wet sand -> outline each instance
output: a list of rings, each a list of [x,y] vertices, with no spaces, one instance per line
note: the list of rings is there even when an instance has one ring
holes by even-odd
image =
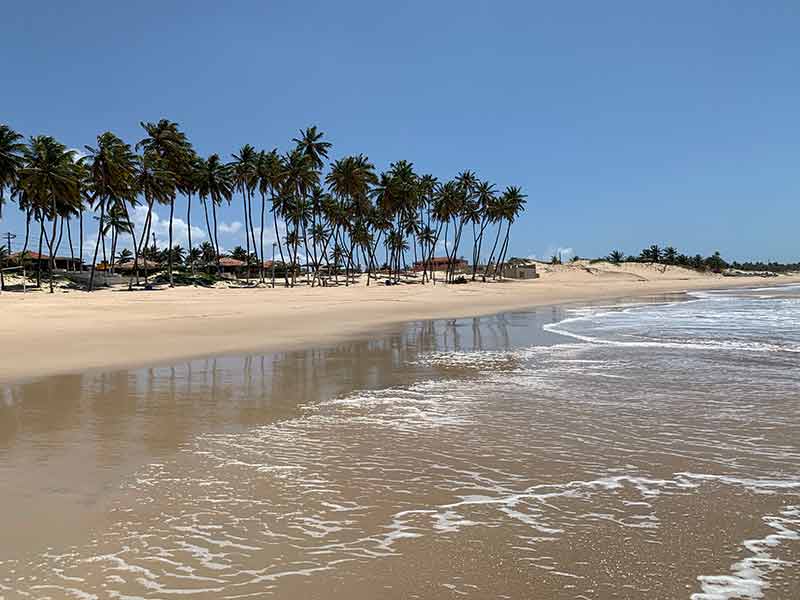
[[[758,363],[713,362],[720,352],[697,354],[685,363],[685,350],[601,347],[568,341],[543,327],[568,317],[569,306],[550,306],[496,316],[416,322],[388,328],[385,333],[305,350],[198,359],[161,367],[55,376],[1,387],[0,420],[0,596],[50,598],[426,598],[673,599],[760,598],[784,600],[796,589],[800,511],[797,383],[788,357],[760,359]],[[741,595],[706,595],[716,585],[745,592]],[[741,584],[735,573],[750,574],[753,584]],[[659,295],[651,300],[662,304],[679,298]]]
[[[414,320],[474,316],[527,307],[659,293],[738,286],[787,284],[800,278],[787,276],[768,280],[734,279],[702,275],[689,270],[635,264],[618,267],[609,264],[603,271],[593,266],[571,265],[543,274],[541,280],[447,286],[440,285],[363,286],[328,288],[223,289],[181,288],[146,291],[104,290],[90,294],[74,291],[51,295],[39,292],[29,294],[7,293],[0,296],[0,382],[52,374],[159,364],[172,360],[245,352],[286,350],[317,346],[363,334],[380,327]]]

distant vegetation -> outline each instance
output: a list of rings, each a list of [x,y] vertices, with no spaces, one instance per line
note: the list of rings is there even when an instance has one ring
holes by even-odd
[[[722,257],[719,251],[710,256],[704,257],[700,254],[690,255],[680,252],[675,248],[671,246],[663,248],[657,245],[652,245],[640,251],[639,256],[627,255],[619,250],[614,250],[604,259],[616,264],[623,262],[644,262],[679,266],[704,271],[720,272],[728,268],[745,271],[768,271],[780,273],[795,271],[800,271],[800,263],[792,263],[786,264],[774,262],[767,263],[759,262],[748,262],[740,263],[736,261],[729,262]]]

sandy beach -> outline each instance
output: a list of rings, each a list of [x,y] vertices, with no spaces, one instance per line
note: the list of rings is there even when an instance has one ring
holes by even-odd
[[[800,275],[771,278],[731,278],[702,274],[681,268],[638,264],[611,265],[583,263],[542,268],[539,280],[459,285],[380,285],[327,288],[240,288],[212,289],[183,287],[150,291],[102,290],[90,294],[78,291],[15,293],[0,294],[0,335],[3,341],[0,364],[0,381],[95,369],[157,364],[180,359],[245,351],[289,350],[339,340],[382,326],[413,320],[472,316],[542,305],[726,287],[776,285],[800,282]]]

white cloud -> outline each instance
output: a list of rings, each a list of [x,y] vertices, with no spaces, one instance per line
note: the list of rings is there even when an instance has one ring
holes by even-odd
[[[265,248],[277,240],[274,227],[270,226],[266,226],[264,232],[264,240]],[[286,232],[286,228],[283,222],[279,220],[278,225],[278,233],[281,237],[281,242],[285,238]],[[260,237],[261,227],[254,227],[254,234],[256,239],[260,244]]]
[[[239,232],[242,228],[242,223],[238,221],[235,221],[231,223],[221,222],[218,226],[219,232],[223,233],[234,234]]]
[[[163,247],[168,244],[169,228],[169,222],[168,218],[163,218],[154,210],[152,214],[151,233],[149,243],[152,243],[152,233],[155,233],[158,246]],[[189,228],[186,222],[180,218],[173,218],[173,244],[179,244],[185,247],[188,247],[188,234]],[[148,210],[146,205],[138,205],[135,208],[131,218],[134,223],[137,236],[137,240],[141,233],[141,228],[144,226]],[[191,231],[193,245],[201,242],[206,236],[205,231],[199,227],[192,225]]]

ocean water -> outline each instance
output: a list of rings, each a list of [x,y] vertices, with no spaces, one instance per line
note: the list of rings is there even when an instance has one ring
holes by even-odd
[[[169,367],[7,387],[0,419],[0,492],[7,498],[4,525],[17,542],[0,542],[0,598],[430,598],[677,599],[800,599],[800,287],[785,287],[662,297],[604,305],[558,307],[472,319],[416,323],[378,337],[307,352],[198,361]],[[65,404],[53,421],[44,398]],[[21,528],[11,511],[38,515]]]

